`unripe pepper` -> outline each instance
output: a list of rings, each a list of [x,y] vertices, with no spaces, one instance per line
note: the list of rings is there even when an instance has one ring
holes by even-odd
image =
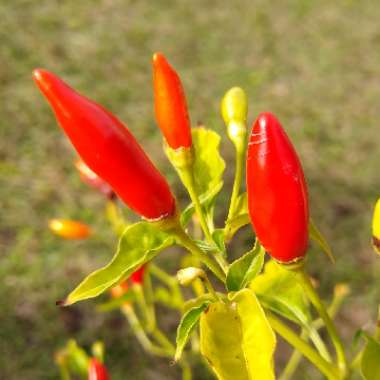
[[[87,239],[91,234],[91,230],[89,226],[80,222],[72,220],[58,219],[53,219],[49,221],[49,227],[52,232],[61,237],[67,239],[72,240]]]
[[[142,284],[144,281],[145,265],[144,265],[141,267],[130,276],[130,279],[133,284]]]
[[[110,378],[107,371],[106,367],[99,361],[95,358],[92,358],[89,363],[88,378],[88,380],[109,380]]]
[[[380,198],[379,198],[376,203],[373,216],[372,227],[372,240],[373,246],[376,252],[380,255]]]
[[[54,110],[57,120],[88,167],[110,185],[113,189],[128,206],[146,219],[153,220],[160,219],[175,213],[175,200],[166,181],[147,156],[128,129],[114,116],[101,106],[79,94],[67,85],[55,75],[45,70],[38,69],[33,72],[34,79]]]
[[[191,130],[187,107],[186,99],[180,79],[177,73],[169,64],[163,54],[159,53],[155,53],[153,57],[153,73],[154,95],[156,120],[170,148],[174,149],[183,148],[190,148],[192,144]]]
[[[277,119],[271,113],[261,113],[253,125],[248,148],[246,172],[249,215],[258,239],[269,254],[279,262],[288,263],[296,261],[305,255],[308,244],[308,226],[309,216],[307,187],[301,165],[294,147]]]
[[[89,186],[100,191],[102,193],[108,198],[112,199],[115,195],[112,189],[108,183],[107,183],[96,174],[80,159],[75,162],[75,166],[79,173],[82,181]]]

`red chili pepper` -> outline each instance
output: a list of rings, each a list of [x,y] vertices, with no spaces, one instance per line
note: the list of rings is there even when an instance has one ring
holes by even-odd
[[[291,142],[275,116],[269,113],[262,113],[254,123],[249,143],[247,158],[247,186],[249,213],[252,224],[259,240],[268,253],[278,261],[288,263],[297,260],[305,255],[308,244],[308,222],[309,216],[307,186],[304,178],[304,174],[297,154]]]
[[[75,162],[75,166],[78,171],[83,182],[89,186],[100,191],[102,193],[108,198],[112,199],[115,195],[112,189],[108,183],[107,183],[96,174],[80,159]]]
[[[77,93],[56,76],[46,70],[38,69],[34,71],[34,79],[54,110],[57,120],[68,136],[79,154],[88,167],[109,184],[125,203],[137,213],[150,220],[159,219],[171,215],[175,212],[175,200],[165,179],[155,167],[128,129],[114,116],[101,106]]]
[[[141,267],[130,276],[131,282],[135,284],[142,284],[144,281],[145,265],[144,265]]]
[[[52,232],[61,237],[66,239],[73,240],[85,239],[91,235],[91,230],[89,226],[80,222],[72,220],[58,219],[53,219],[49,221],[49,227]]]
[[[153,77],[154,87],[155,109],[156,118],[158,125],[162,131],[168,144],[172,149],[185,148],[191,147],[192,143],[190,123],[184,91],[179,77],[175,70],[170,66],[163,54],[157,52],[153,57]]]
[[[91,358],[89,364],[88,376],[88,380],[110,380],[106,367],[100,362],[95,358]]]

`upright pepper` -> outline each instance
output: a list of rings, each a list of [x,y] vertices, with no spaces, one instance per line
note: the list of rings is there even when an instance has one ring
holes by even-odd
[[[75,166],[79,173],[82,181],[89,186],[100,191],[102,193],[108,198],[112,199],[115,195],[112,189],[108,183],[107,183],[96,174],[80,159],[75,162]]]
[[[61,237],[67,239],[72,240],[85,239],[91,235],[91,231],[90,227],[83,223],[76,221],[72,220],[60,219],[53,219],[49,221],[49,227],[52,232]]]
[[[38,69],[33,72],[34,79],[54,110],[57,120],[88,167],[111,186],[124,202],[132,209],[145,218],[151,220],[161,219],[175,213],[175,200],[166,181],[147,156],[128,129],[114,116],[101,106],[79,94],[71,88],[55,75],[43,69]]]
[[[305,255],[308,244],[308,226],[309,216],[307,187],[301,165],[296,152],[291,142],[275,116],[269,113],[261,113],[253,125],[248,148],[246,172],[249,214],[252,224],[259,240],[268,253],[279,262],[288,263],[296,261]]]
[[[88,380],[110,380],[106,367],[99,361],[95,358],[92,358],[89,363],[88,378]]]
[[[175,70],[170,66],[163,54],[159,53],[155,53],[153,57],[153,71],[154,93],[156,120],[170,148],[174,149],[183,148],[190,148],[192,143],[190,123],[184,91],[179,77]]]

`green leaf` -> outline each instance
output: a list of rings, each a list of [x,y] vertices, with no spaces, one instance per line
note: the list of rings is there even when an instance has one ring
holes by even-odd
[[[203,194],[199,196],[199,199],[202,206],[206,206],[211,204],[215,198],[218,193],[219,193],[223,186],[223,182],[221,180],[215,187],[210,189],[210,190]],[[183,226],[187,225],[195,211],[194,203],[190,203],[182,213],[180,219],[182,227]]]
[[[178,361],[181,357],[182,353],[189,338],[193,330],[197,324],[200,318],[202,312],[206,309],[209,304],[210,303],[206,301],[200,305],[189,310],[184,314],[177,329],[176,344],[176,349],[174,361]]]
[[[122,280],[125,279],[142,265],[150,260],[165,248],[173,244],[175,240],[171,235],[157,229],[152,223],[146,222],[140,222],[127,227],[120,239],[117,252],[114,256],[109,264],[102,268],[93,272],[82,281],[69,295],[63,304],[70,305],[79,301],[95,297],[99,295]]]
[[[235,209],[230,219],[226,221],[225,230],[224,228],[225,242],[229,242],[237,231],[242,227],[250,223],[248,211],[248,200],[246,191],[245,193],[240,194],[237,200]]]
[[[212,237],[219,251],[226,253],[226,248],[224,238],[224,229],[223,229],[217,228],[219,229],[215,229],[212,234]]]
[[[225,168],[225,163],[220,154],[219,149],[221,138],[216,132],[205,128],[194,128],[192,131],[192,136],[193,146],[195,153],[195,158],[193,166],[196,190],[199,195],[205,194],[219,185],[222,179]]]
[[[310,306],[302,287],[297,280],[294,274],[278,265],[273,259],[266,263],[265,268],[263,273],[255,277],[249,286],[255,293],[265,307],[281,315],[286,318],[303,326],[308,327],[311,321]]]
[[[367,343],[362,354],[361,365],[361,371],[362,375],[365,380],[376,380],[380,379],[380,342],[378,342],[371,337],[366,335]]]
[[[328,243],[327,241],[317,227],[313,220],[310,217],[309,224],[309,234],[310,238],[314,240],[320,247],[324,253],[325,253],[332,263],[335,263],[335,259],[332,252],[331,248]]]
[[[253,249],[244,255],[233,262],[230,266],[227,275],[226,284],[228,291],[237,291],[245,287],[259,274],[262,269],[264,262],[265,251],[256,239],[256,243]]]
[[[219,380],[269,380],[274,379],[273,364],[273,355],[276,343],[275,335],[254,293],[247,288],[239,292],[230,295],[231,302],[217,302],[212,304],[201,314],[200,327],[201,334],[200,338],[201,352],[208,362]]]

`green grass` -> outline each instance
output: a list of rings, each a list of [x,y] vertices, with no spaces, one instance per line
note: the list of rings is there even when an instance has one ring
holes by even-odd
[[[109,108],[124,121],[177,189],[182,191],[161,150],[161,137],[154,123],[150,61],[153,51],[163,51],[181,74],[186,90],[193,124],[200,121],[222,133],[224,129],[219,114],[219,102],[224,92],[233,85],[243,86],[250,97],[250,121],[261,111],[270,110],[277,114],[294,142],[301,157],[309,184],[313,217],[330,241],[337,258],[336,267],[329,266],[324,258],[314,254],[310,257],[309,268],[327,295],[336,281],[351,281],[353,293],[340,318],[340,326],[349,343],[355,330],[373,320],[379,296],[379,265],[369,245],[372,206],[380,193],[379,161],[380,79],[380,33],[379,29],[380,5],[372,1],[321,1],[291,0],[279,2],[257,1],[188,1],[176,2],[165,0],[151,2],[116,0],[111,1],[1,0],[0,5],[0,365],[0,377],[10,380],[54,379],[58,377],[52,358],[53,352],[70,337],[75,337],[84,347],[100,337],[105,340],[113,379],[176,379],[179,375],[167,362],[149,358],[142,351],[116,312],[109,315],[94,315],[94,302],[88,302],[66,310],[56,309],[54,302],[66,294],[85,274],[106,262],[112,253],[116,243],[102,218],[103,202],[99,196],[82,185],[71,164],[75,156],[69,144],[57,126],[50,110],[30,79],[34,67],[44,67],[56,72],[76,88]],[[61,241],[50,235],[46,228],[47,219],[55,216],[81,219],[93,225],[98,234],[94,240],[78,243]],[[223,144],[223,154],[230,167],[226,177],[227,187],[231,187],[233,151],[226,140]],[[166,322],[173,331],[176,319]]]

